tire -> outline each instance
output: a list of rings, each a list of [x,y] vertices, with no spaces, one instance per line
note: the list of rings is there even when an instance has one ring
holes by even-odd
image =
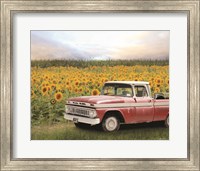
[[[74,123],[74,125],[78,128],[85,129],[90,127],[90,125],[88,124],[86,124],[78,122],[79,123]]]
[[[118,118],[117,117],[112,115],[113,116],[107,116],[103,119],[102,126],[103,130],[107,132],[113,132],[119,130],[120,126],[120,122]]]
[[[169,125],[169,115],[168,115],[165,121],[165,127],[167,127],[168,129]]]

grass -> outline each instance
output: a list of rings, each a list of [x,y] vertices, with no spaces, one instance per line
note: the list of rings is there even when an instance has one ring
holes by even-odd
[[[110,133],[101,131],[95,127],[92,127],[85,129],[76,128],[72,122],[67,122],[65,123],[60,123],[52,125],[43,124],[43,125],[36,126],[32,126],[31,135],[31,139],[34,140],[168,140],[169,138],[169,129],[164,127],[162,122],[147,123],[141,124],[121,125],[121,127],[119,131]]]
[[[55,67],[62,66],[66,67],[70,66],[73,67],[84,68],[92,66],[116,66],[120,65],[129,66],[141,65],[150,66],[154,65],[159,66],[164,66],[169,65],[169,60],[32,60],[31,63],[31,67],[38,67],[43,68],[55,66]]]

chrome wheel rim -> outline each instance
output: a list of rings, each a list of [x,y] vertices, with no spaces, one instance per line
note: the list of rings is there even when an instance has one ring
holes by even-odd
[[[117,127],[118,123],[116,118],[114,117],[110,117],[106,119],[105,126],[108,131],[114,131]]]

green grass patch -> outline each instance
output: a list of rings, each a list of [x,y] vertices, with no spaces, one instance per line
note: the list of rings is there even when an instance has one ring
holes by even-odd
[[[115,132],[111,132],[111,133],[102,131],[96,127],[90,127],[86,129],[84,129],[76,128],[72,122],[66,122],[64,123],[59,123],[51,125],[45,124],[37,126],[32,126],[31,131],[31,139],[34,140],[168,140],[169,138],[169,129],[163,126],[163,122],[159,122],[140,124],[121,125],[121,127],[119,131]]]

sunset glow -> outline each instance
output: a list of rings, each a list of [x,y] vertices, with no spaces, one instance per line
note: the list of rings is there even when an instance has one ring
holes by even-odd
[[[105,60],[109,59],[113,60],[122,59],[169,59],[169,31],[31,31],[31,60],[48,59],[62,59],[69,60],[67,59],[84,60]]]

